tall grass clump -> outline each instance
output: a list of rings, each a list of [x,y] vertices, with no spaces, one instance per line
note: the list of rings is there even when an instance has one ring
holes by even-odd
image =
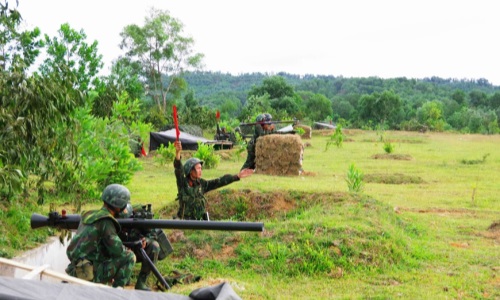
[[[350,165],[347,173],[346,180],[348,187],[349,192],[352,192],[357,193],[362,191],[364,186],[363,180],[364,174],[357,168],[356,167],[354,163]]]
[[[488,153],[484,155],[483,155],[482,159],[464,159],[460,160],[461,163],[467,165],[483,164],[485,163],[487,158],[490,154]]]
[[[384,143],[383,148],[386,153],[389,154],[393,153],[394,151],[395,146],[390,142],[388,141]]]
[[[330,146],[333,145],[337,146],[337,148],[341,148],[343,146],[343,142],[345,138],[345,136],[342,130],[342,125],[338,123],[334,133],[330,136],[330,140],[328,142],[327,140],[325,151],[327,151]]]

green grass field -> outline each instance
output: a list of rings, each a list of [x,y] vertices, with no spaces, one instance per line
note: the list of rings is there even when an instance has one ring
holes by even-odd
[[[346,130],[346,139],[341,148],[334,147],[325,148],[332,132],[314,132],[305,149],[303,165],[304,176],[280,177],[256,174],[217,191],[208,194],[211,215],[219,219],[265,222],[265,233],[165,230],[173,240],[174,254],[157,265],[165,275],[173,269],[202,276],[199,283],[174,286],[170,292],[187,294],[195,288],[225,281],[244,299],[500,299],[500,150],[500,136],[467,135],[435,133],[384,132],[384,140],[394,144],[394,153],[385,155],[379,132]],[[175,210],[176,185],[172,165],[160,166],[151,158],[143,158],[144,170],[137,173],[129,185],[134,202],[151,203],[163,218],[169,218]],[[237,173],[245,158],[245,156],[222,159],[218,169],[203,171],[203,178],[210,179],[229,173]],[[349,194],[346,179],[347,170],[352,163],[367,177],[362,193]]]

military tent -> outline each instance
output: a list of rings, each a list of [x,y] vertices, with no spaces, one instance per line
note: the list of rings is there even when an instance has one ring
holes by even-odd
[[[181,141],[183,150],[192,150],[196,151],[198,148],[198,141],[204,144],[213,145],[216,150],[223,149],[232,148],[233,143],[229,141],[221,141],[211,140],[181,131],[180,132],[179,140]],[[165,148],[171,143],[173,143],[176,139],[176,129],[170,129],[170,130],[158,132],[150,132],[150,138],[149,151],[155,150],[163,144]]]

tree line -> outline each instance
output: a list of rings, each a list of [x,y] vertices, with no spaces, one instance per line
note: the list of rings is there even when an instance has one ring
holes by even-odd
[[[258,73],[234,75],[217,72],[194,72],[184,75],[190,87],[198,96],[200,105],[220,109],[228,119],[247,119],[249,107],[262,105],[259,109],[268,110],[283,118],[297,118],[308,124],[317,121],[326,121],[341,122],[348,127],[371,129],[376,127],[397,130],[420,130],[424,128],[436,131],[453,131],[467,133],[495,134],[499,132],[500,104],[500,87],[492,85],[485,79],[444,79],[437,77],[418,79],[398,78],[384,79],[376,77],[360,78],[349,78],[330,76],[307,75],[303,76],[285,73],[271,74]],[[258,102],[256,96],[260,97]]]

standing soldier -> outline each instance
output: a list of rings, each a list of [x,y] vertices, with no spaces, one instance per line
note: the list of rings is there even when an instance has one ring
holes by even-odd
[[[116,184],[111,184],[106,187],[102,193],[103,207],[99,210],[88,211],[83,213],[81,219],[77,232],[70,242],[66,252],[70,262],[66,270],[69,275],[93,282],[106,284],[112,282],[112,287],[123,287],[130,279],[136,258],[133,252],[125,248],[117,233],[120,231],[120,226],[116,219],[125,208],[130,199],[130,193],[128,189],[122,185]]]
[[[272,117],[268,112],[263,114],[259,114],[256,118],[256,123],[253,136],[248,143],[247,148],[247,158],[241,169],[249,168],[254,170],[256,166],[255,165],[255,157],[256,159],[255,150],[256,142],[259,137],[265,135],[274,133],[275,128],[272,122]]]
[[[177,215],[178,218],[190,220],[208,220],[208,212],[206,212],[206,201],[204,194],[212,190],[222,187],[249,176],[254,172],[250,169],[243,169],[236,175],[226,174],[219,178],[208,180],[202,179],[202,166],[203,162],[197,158],[189,158],[182,167],[181,158],[182,146],[180,141],[175,141],[174,145],[176,149],[176,156],[174,162],[175,173],[178,191],[177,198],[179,202],[179,209]]]

